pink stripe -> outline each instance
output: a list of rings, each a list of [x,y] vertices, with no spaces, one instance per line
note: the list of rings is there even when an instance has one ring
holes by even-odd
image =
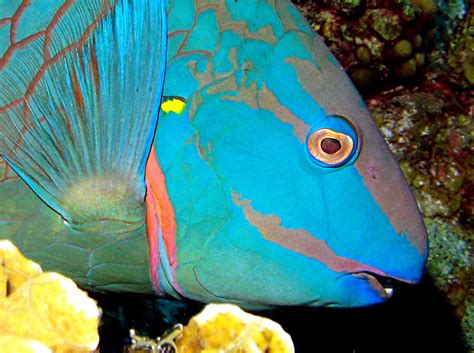
[[[164,294],[161,289],[159,280],[158,271],[158,266],[160,261],[160,257],[158,249],[158,221],[159,217],[157,213],[157,210],[153,196],[152,197],[151,187],[147,181],[147,189],[145,201],[146,201],[146,223],[147,227],[146,231],[148,243],[149,253],[149,269],[150,277],[155,293],[160,294]]]
[[[147,218],[147,235],[152,238],[157,238],[158,234],[158,227],[161,227],[163,238],[167,252],[169,262],[171,267],[172,283],[173,287],[178,293],[183,294],[177,281],[175,273],[178,264],[176,256],[176,226],[174,209],[167,192],[165,177],[156,158],[155,148],[153,144],[147,164],[145,173],[147,186],[147,212],[154,215]],[[151,263],[151,267],[150,271],[156,271],[159,262]],[[158,246],[149,251],[151,252],[159,252]],[[159,258],[159,255],[150,256],[150,261],[154,261],[155,257]],[[156,245],[159,242],[155,241]],[[158,276],[155,280],[158,281]]]

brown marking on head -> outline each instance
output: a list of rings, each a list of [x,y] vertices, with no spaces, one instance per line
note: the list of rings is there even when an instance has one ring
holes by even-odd
[[[270,91],[266,85],[263,85],[262,89],[258,91],[258,103],[261,109],[264,109],[273,112],[275,116],[283,122],[289,124],[293,127],[293,132],[294,134],[302,144],[304,144],[308,133],[310,129],[310,126],[306,125],[304,121],[295,115],[279,101],[272,91]]]
[[[353,260],[339,256],[328,246],[327,242],[316,238],[310,233],[303,229],[289,229],[282,226],[282,220],[274,214],[266,215],[255,210],[251,204],[251,200],[244,200],[243,196],[234,191],[231,194],[234,204],[242,208],[246,219],[252,226],[256,227],[264,239],[272,242],[297,253],[320,262],[335,272],[355,273],[364,271],[378,274],[382,276],[389,276],[380,270]]]
[[[243,103],[253,109],[262,109],[274,113],[275,117],[284,123],[292,126],[295,137],[303,144],[304,144],[310,128],[305,122],[294,114],[280,102],[271,90],[264,84],[261,89],[258,89],[255,82],[251,82],[250,85],[245,84],[245,80],[238,86],[234,79],[228,82],[234,84],[237,86],[232,86],[237,94],[231,95],[224,95],[220,98],[227,100]],[[213,88],[213,90],[208,90],[208,92],[215,92],[217,88]],[[220,84],[217,91],[222,88],[222,84]],[[226,84],[225,88],[228,88]]]
[[[234,92],[238,90],[238,87],[235,75],[228,75],[230,76],[226,78],[212,86],[207,90],[207,94],[215,94],[227,92]]]
[[[270,24],[264,26],[255,31],[249,28],[248,22],[244,21],[236,21],[231,15],[226,5],[224,4],[217,6],[216,8],[217,17],[218,21],[218,25],[220,32],[229,31],[240,34],[243,38],[255,40],[265,42],[270,44],[274,44],[278,41],[277,37],[274,32],[272,25]]]
[[[202,89],[207,87],[213,83],[220,80],[225,79],[229,76],[229,73],[217,73],[214,69],[214,65],[212,60],[208,60],[205,72],[200,72],[197,68],[197,61],[192,59],[187,65],[189,71],[199,84],[199,88],[197,89]],[[205,52],[200,54],[202,54],[210,58],[212,53],[208,52]]]
[[[237,95],[228,95],[220,97],[223,99],[243,103],[253,109],[258,109],[257,96],[257,86],[255,82],[251,82],[248,86],[244,83],[240,85],[237,91]]]

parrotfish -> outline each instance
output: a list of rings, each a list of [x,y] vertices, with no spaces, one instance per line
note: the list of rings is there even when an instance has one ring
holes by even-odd
[[[357,307],[383,302],[392,295],[387,279],[412,283],[419,281],[427,254],[427,238],[422,218],[407,183],[357,91],[333,55],[290,1],[284,0],[13,0],[0,3],[0,238],[9,239],[46,270],[60,271],[89,290],[148,293],[207,302],[228,302],[254,308],[297,305],[339,307]]]

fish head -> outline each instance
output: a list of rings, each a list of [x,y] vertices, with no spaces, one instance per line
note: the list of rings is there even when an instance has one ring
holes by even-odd
[[[252,41],[233,43],[231,38],[221,46],[239,47],[236,53],[209,59],[202,67],[221,67],[223,60],[231,60],[236,71],[230,76],[221,78],[188,99],[189,114],[181,121],[190,122],[192,129],[178,124],[181,118],[162,116],[156,141],[161,160],[169,176],[168,190],[177,213],[178,243],[176,276],[183,295],[203,301],[232,301],[244,305],[258,306],[299,305],[341,307],[356,307],[379,303],[388,299],[393,291],[382,278],[414,283],[420,279],[427,255],[427,237],[422,218],[409,186],[364,103],[342,68],[318,36],[290,30],[273,45]],[[208,83],[212,81],[202,70],[194,75],[195,80]],[[171,141],[179,141],[181,133],[183,144],[178,150],[170,145]],[[175,181],[183,170],[188,170],[188,180]]]

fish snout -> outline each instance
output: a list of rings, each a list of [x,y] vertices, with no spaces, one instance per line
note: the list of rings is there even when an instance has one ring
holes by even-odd
[[[371,115],[366,111],[359,114],[365,118],[358,122],[358,129],[362,140],[360,153],[354,165],[362,179],[365,186],[380,209],[387,218],[396,235],[406,240],[417,253],[417,263],[412,263],[408,265],[412,270],[418,273],[408,277],[408,282],[412,281],[412,277],[420,277],[425,262],[428,254],[428,237],[421,213],[410,187],[397,162],[375,124],[369,121]]]

